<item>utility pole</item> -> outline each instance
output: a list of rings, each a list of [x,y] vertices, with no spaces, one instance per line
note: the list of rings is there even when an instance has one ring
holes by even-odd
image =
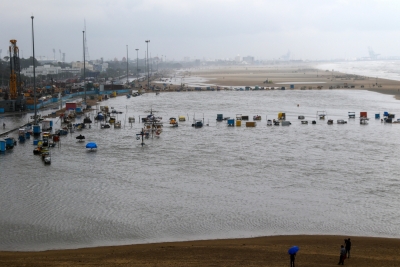
[[[144,41],[147,43],[147,65],[148,79],[148,83],[147,87],[149,91],[150,88],[149,83],[149,65],[148,50],[148,43],[151,41],[149,40]]]

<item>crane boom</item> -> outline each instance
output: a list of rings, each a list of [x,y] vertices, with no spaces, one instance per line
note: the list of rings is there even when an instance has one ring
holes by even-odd
[[[10,40],[11,45],[9,46],[10,60],[10,85],[9,83],[10,91],[10,99],[15,100],[17,99],[18,95],[18,94],[21,89],[20,68],[19,49],[17,45],[16,46],[17,40]]]

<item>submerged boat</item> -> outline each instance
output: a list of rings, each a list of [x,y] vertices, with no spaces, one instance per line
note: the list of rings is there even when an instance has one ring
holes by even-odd
[[[194,119],[193,122],[192,127],[199,128],[203,127],[203,123],[202,120],[198,120]]]

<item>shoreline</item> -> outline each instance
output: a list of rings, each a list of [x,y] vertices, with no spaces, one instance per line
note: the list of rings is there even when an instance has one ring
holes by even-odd
[[[377,79],[370,77],[353,74],[342,73],[337,71],[323,71],[312,66],[303,65],[295,66],[287,65],[289,66],[277,66],[247,66],[233,67],[185,70],[179,72],[187,78],[198,77],[201,81],[193,81],[189,82],[189,88],[193,91],[194,86],[199,86],[203,87],[210,86],[230,87],[233,89],[239,87],[249,86],[272,87],[270,86],[279,87],[285,86],[287,90],[301,90],[302,86],[305,90],[325,90],[331,89],[358,90],[366,90],[388,95],[392,95],[398,100],[400,100],[400,81],[385,79],[381,78]],[[181,86],[175,85],[166,81],[167,87],[172,88],[168,90],[164,92],[173,92]],[[294,89],[290,89],[290,82],[294,83]],[[274,83],[262,83],[268,79]],[[197,84],[203,85],[190,85],[190,83]],[[160,84],[160,82],[154,83],[155,85]],[[322,86],[322,88],[318,89],[317,86]],[[186,92],[184,88],[181,92]],[[173,80],[167,77],[167,80]],[[349,89],[344,87],[348,85]],[[184,78],[182,83],[185,83]]]
[[[127,266],[273,266],[287,266],[289,259],[287,251],[293,245],[299,246],[301,250],[297,253],[296,266],[332,266],[337,265],[340,247],[344,243],[344,239],[351,238],[352,243],[351,258],[346,260],[345,264],[349,266],[400,266],[400,239],[392,238],[328,235],[291,235],[289,236],[269,236],[249,238],[187,241],[101,247],[61,250],[55,250],[36,252],[10,252],[4,251],[0,252],[0,265],[5,266]]]

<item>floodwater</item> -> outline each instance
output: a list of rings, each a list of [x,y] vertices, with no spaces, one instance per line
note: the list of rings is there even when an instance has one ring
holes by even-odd
[[[52,162],[50,166],[44,166],[39,156],[33,155],[32,139],[0,156],[0,250],[43,250],[172,241],[296,234],[333,234],[390,237],[400,237],[400,215],[398,209],[400,202],[400,170],[398,160],[400,153],[400,124],[386,124],[374,119],[374,114],[386,111],[400,115],[400,104],[391,96],[366,91],[324,90],[227,91],[148,94],[133,98],[119,97],[101,103],[123,112],[117,119],[122,121],[122,129],[102,129],[94,122],[91,128],[61,137],[61,146],[51,149]],[[162,136],[147,139],[143,148],[135,137],[143,125],[138,120],[151,110],[165,122]],[[216,116],[235,117],[238,113],[250,116],[261,115],[262,119],[255,128],[228,127],[226,122],[216,122]],[[317,111],[326,111],[329,119],[335,120],[335,124],[327,125],[326,120],[317,120],[317,124],[302,125],[297,116],[304,115],[308,121],[316,120]],[[348,111],[367,111],[370,118],[369,125],[360,125],[358,119],[346,119]],[[266,126],[266,119],[276,119],[278,112],[286,112],[290,126]],[[29,114],[0,118],[10,127],[25,123]],[[78,143],[75,137],[80,134],[86,136],[86,142],[95,141],[99,147],[96,152],[86,151],[85,143]],[[167,118],[185,115],[189,119],[175,128],[169,127]],[[209,125],[198,129],[190,127],[194,116]],[[127,118],[135,115],[136,121],[131,127]],[[348,120],[348,124],[336,125],[336,119]]]

